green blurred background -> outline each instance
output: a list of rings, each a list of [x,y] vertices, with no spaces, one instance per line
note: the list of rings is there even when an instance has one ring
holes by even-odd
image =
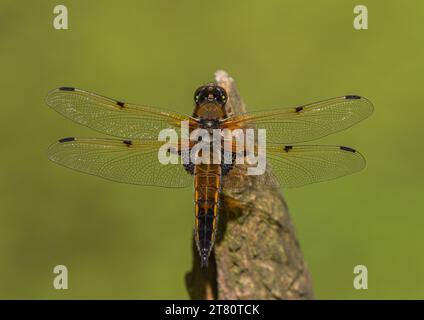
[[[53,164],[45,158],[45,148],[58,138],[69,136],[95,136],[99,134],[63,118],[45,105],[44,98],[48,91],[59,86],[75,86],[122,100],[167,108],[190,114],[193,108],[192,95],[196,87],[212,79],[215,69],[225,69],[236,79],[238,87],[250,110],[302,104],[346,94],[361,94],[375,104],[375,112],[370,119],[344,132],[317,142],[357,147],[367,157],[368,165],[365,171],[345,178],[302,188],[284,191],[313,280],[316,297],[321,299],[424,298],[424,222],[422,118],[424,114],[422,87],[424,78],[423,49],[424,5],[423,1],[183,1],[0,1],[1,132],[0,183],[0,298],[129,298],[152,299],[188,298],[184,284],[184,275],[191,267],[191,241],[194,220],[192,188],[177,190],[124,185],[77,173]],[[361,32],[353,29],[353,7],[358,4],[368,5],[369,29]],[[55,290],[52,285],[54,265],[65,264],[69,270],[69,290]],[[353,289],[353,267],[365,263],[369,272],[369,290]],[[69,30],[55,30],[52,25],[56,4],[65,4],[69,11]]]

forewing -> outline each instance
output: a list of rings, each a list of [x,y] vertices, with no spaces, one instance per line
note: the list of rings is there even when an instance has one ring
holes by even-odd
[[[49,159],[56,163],[75,170],[119,182],[139,185],[143,185],[167,187],[185,187],[191,185],[193,178],[185,170],[182,164],[161,164],[158,159],[158,151],[162,143],[155,141],[137,141],[110,139],[82,138],[66,138],[60,140],[49,147],[47,152]],[[175,146],[174,153],[179,147]]]
[[[62,87],[52,91],[46,96],[46,101],[49,106],[69,119],[103,133],[117,137],[133,139],[147,139],[156,140],[160,130],[170,128],[178,130],[181,125],[181,121],[189,121],[189,126],[194,125],[196,121],[190,117],[171,112],[150,107],[121,102],[89,92],[74,88],[66,87]]]
[[[373,111],[373,106],[370,101],[365,98],[357,96],[344,96],[302,106],[259,112],[255,112],[232,116],[223,123],[223,126],[231,129],[256,127],[258,129],[265,129],[267,142],[287,144],[296,143],[314,140],[345,129],[361,121],[369,116]]]

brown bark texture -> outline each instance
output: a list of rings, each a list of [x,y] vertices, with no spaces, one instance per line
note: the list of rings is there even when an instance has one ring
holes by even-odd
[[[223,188],[221,195],[221,204],[217,237],[214,250],[211,255],[208,268],[201,268],[199,256],[194,242],[192,247],[193,261],[192,270],[185,275],[186,286],[191,299],[313,299],[312,283],[309,272],[304,261],[287,206],[280,189],[260,187],[256,176],[246,176],[243,181],[243,187],[232,190]],[[240,114],[246,112],[246,107],[237,90],[233,79],[224,71],[220,70],[215,73],[215,80],[217,84],[225,88],[229,97],[226,107],[228,114]],[[268,167],[263,178],[272,178],[272,170]],[[232,170],[226,178],[231,180],[231,174],[238,174]]]

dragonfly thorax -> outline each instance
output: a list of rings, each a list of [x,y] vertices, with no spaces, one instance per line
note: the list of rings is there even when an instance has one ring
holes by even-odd
[[[220,123],[219,119],[208,119],[200,118],[199,121],[199,127],[203,129],[218,129],[219,127],[219,123]]]

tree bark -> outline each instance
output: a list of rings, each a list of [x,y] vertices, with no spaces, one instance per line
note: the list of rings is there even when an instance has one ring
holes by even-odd
[[[286,203],[279,189],[266,189],[255,183],[256,176],[246,176],[243,181],[243,188],[235,190],[222,189],[218,232],[214,250],[211,255],[209,268],[205,269],[200,268],[200,260],[194,241],[192,250],[193,262],[192,270],[186,274],[186,286],[191,299],[313,299],[313,293],[311,279],[302,255],[289,214]],[[225,71],[216,71],[215,76],[216,83],[225,88],[229,97],[226,107],[228,114],[238,114],[246,112],[245,106],[235,86],[234,81]],[[271,168],[268,167],[264,177],[272,178]],[[231,170],[227,179],[231,179],[231,174],[238,174]]]

